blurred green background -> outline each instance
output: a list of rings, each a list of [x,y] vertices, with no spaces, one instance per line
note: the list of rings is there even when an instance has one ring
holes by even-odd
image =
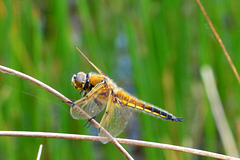
[[[213,69],[224,110],[235,141],[240,149],[240,90],[236,79],[227,61],[197,5],[194,1],[185,0],[181,1],[157,0],[124,1],[120,0],[110,1],[82,0],[53,0],[49,1],[43,0],[30,1],[26,0],[0,0],[0,64],[22,72],[34,77],[51,86],[69,98],[76,99],[81,97],[71,84],[71,76],[80,71],[88,72],[92,71],[96,72],[76,50],[74,44],[78,46],[93,62],[107,74],[121,87],[141,99],[162,108],[179,117],[183,117],[184,123],[175,123],[158,119],[139,112],[135,113],[124,133],[118,137],[138,139],[190,147],[226,154],[224,147],[219,135],[200,75],[200,68],[205,64],[210,65]],[[88,129],[82,127],[87,121],[74,121],[69,113],[69,106],[41,88],[27,81],[11,75],[0,73],[0,130],[53,132],[95,135],[97,131],[92,126]],[[0,159],[36,159],[39,145],[43,144],[42,159],[124,159],[124,157],[111,143],[104,145],[99,142],[38,138],[0,137]],[[225,0],[205,1],[201,1],[205,8],[231,56],[238,70],[240,70],[240,4],[238,0],[229,1]],[[190,154],[158,149],[123,145],[135,159],[211,159]]]

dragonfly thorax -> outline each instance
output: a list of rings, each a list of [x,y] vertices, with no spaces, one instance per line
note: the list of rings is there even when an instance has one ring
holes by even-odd
[[[71,80],[74,87],[78,90],[82,90],[84,88],[86,81],[86,74],[84,72],[80,72],[76,74],[75,73],[72,77],[72,80]]]

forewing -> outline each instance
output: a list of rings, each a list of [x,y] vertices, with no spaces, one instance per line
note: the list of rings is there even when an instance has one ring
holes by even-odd
[[[80,101],[80,103],[76,103],[74,104],[78,106],[86,112],[89,116],[94,117],[100,113],[105,107],[107,103],[107,98],[103,98],[106,97],[108,97],[110,90],[111,89],[106,88],[102,88],[102,89],[97,91],[90,97],[83,102]],[[80,120],[81,119],[85,119],[85,118],[71,107],[70,111],[71,115],[74,119]]]
[[[100,123],[101,126],[105,129],[114,137],[118,136],[125,128],[131,116],[132,112],[132,110],[126,106],[125,105],[121,105],[111,94],[107,105],[106,111]],[[111,140],[100,130],[99,136],[103,137],[101,140],[102,143],[107,143]]]

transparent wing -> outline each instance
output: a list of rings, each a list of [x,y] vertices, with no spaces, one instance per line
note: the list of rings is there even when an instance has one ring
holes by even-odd
[[[114,137],[118,136],[125,128],[131,116],[132,112],[132,110],[126,106],[122,105],[116,100],[114,96],[110,95],[106,111],[100,123],[101,126],[105,129]],[[100,130],[99,136],[103,137],[101,140],[102,143],[107,143],[111,140]]]
[[[93,117],[100,113],[105,107],[107,103],[107,100],[109,96],[110,90],[109,88],[104,87],[104,84],[100,84],[96,86],[88,93],[88,94],[75,102],[74,104],[78,106],[82,109],[89,115],[92,117]],[[83,116],[76,111],[74,109],[74,105],[70,110],[71,116],[75,119],[79,120],[80,119],[85,119]]]

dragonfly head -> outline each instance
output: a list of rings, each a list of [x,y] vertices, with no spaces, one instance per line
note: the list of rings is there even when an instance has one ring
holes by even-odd
[[[78,90],[82,90],[84,87],[86,80],[86,74],[82,72],[78,72],[80,73],[75,74],[72,76],[72,80],[71,80],[74,87]]]

